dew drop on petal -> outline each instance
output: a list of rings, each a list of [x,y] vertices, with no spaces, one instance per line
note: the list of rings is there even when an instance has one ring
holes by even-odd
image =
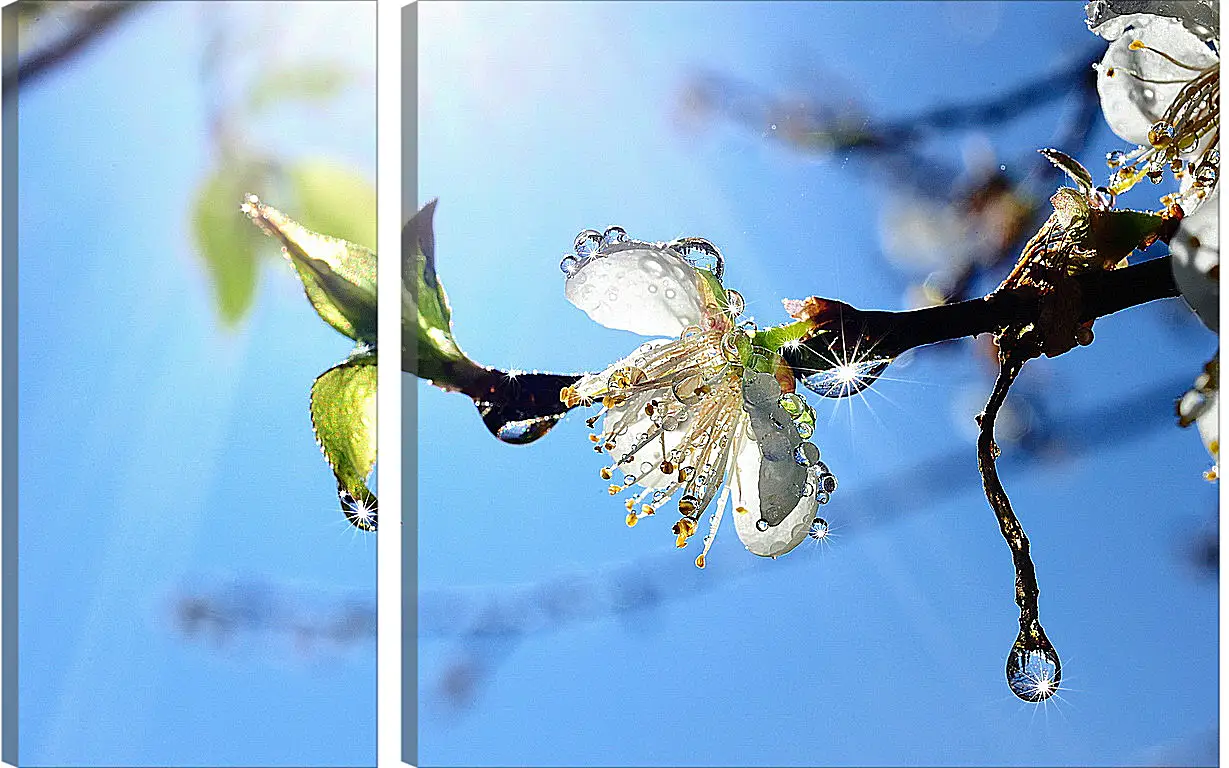
[[[763,532],[767,530],[769,526],[769,524],[767,520],[761,518],[761,519],[756,522],[755,526],[758,531]]]
[[[720,281],[723,275],[724,262],[721,253],[714,244],[704,238],[690,237],[673,241],[667,245],[679,254],[694,267],[706,270]]]
[[[596,253],[602,243],[602,235],[595,230],[590,230],[581,231],[576,237],[574,243],[574,249],[577,256],[581,259],[589,257]]]
[[[676,291],[672,288],[667,288],[664,294],[667,299],[672,300],[677,296]]]
[[[568,254],[563,257],[560,263],[560,269],[564,274],[569,276],[575,273],[579,268],[579,260],[574,254]]]
[[[611,245],[626,241],[628,238],[626,231],[621,227],[617,226],[611,226],[605,230],[601,237],[601,245]]]
[[[816,463],[820,457],[820,450],[815,444],[808,442],[802,442],[795,450],[794,454],[796,463],[802,466],[810,466]]]
[[[1022,633],[1011,650],[1006,665],[1006,674],[1009,687],[1018,698],[1033,703],[1041,702],[1051,697],[1059,690],[1061,682],[1061,663],[1057,653],[1049,646],[1034,648],[1028,646]]]

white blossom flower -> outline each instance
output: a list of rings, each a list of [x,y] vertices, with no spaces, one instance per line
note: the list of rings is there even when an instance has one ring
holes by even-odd
[[[1219,306],[1219,228],[1218,193],[1214,193],[1204,205],[1191,215],[1184,217],[1169,244],[1175,281],[1186,301],[1208,328],[1218,332]]]
[[[836,488],[836,479],[819,459],[819,448],[805,440],[814,432],[814,411],[793,389],[793,381],[776,352],[754,346],[754,324],[736,322],[745,305],[740,293],[722,287],[723,260],[714,245],[696,237],[663,244],[629,240],[622,229],[614,226],[602,234],[590,229],[577,236],[576,252],[563,258],[567,299],[605,326],[668,338],[649,341],[600,373],[587,375],[559,393],[568,406],[601,403],[601,411],[586,422],[592,429],[601,418],[601,431],[590,436],[596,452],[609,454],[614,464],[601,468],[601,478],[612,481],[615,471],[622,472],[621,482],[609,485],[609,494],[631,493],[625,502],[628,526],[654,514],[676,496],[681,518],[673,528],[679,548],[696,532],[703,514],[712,507],[709,529],[695,564],[701,568],[727,510],[733,508],[734,526],[747,549],[759,556],[775,557],[787,553],[808,536],[818,508]]]
[[[1097,85],[1106,122],[1118,136],[1139,146],[1128,152],[1112,151],[1107,157],[1108,166],[1115,169],[1109,188],[1115,193],[1123,192],[1145,177],[1159,184],[1168,169],[1181,183],[1181,192],[1161,199],[1167,206],[1178,203],[1188,215],[1212,194],[1219,172],[1219,25],[1217,7],[1205,2],[1138,2],[1134,0],[1098,0],[1087,5],[1089,27],[1111,43],[1098,67]]]

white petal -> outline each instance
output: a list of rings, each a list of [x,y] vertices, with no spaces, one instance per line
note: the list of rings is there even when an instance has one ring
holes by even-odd
[[[1216,40],[1219,36],[1219,17],[1218,0],[1098,0],[1094,0],[1086,5],[1087,24],[1092,31],[1107,40],[1116,40],[1128,27],[1138,26],[1158,16],[1163,16],[1181,21],[1191,32],[1204,40]]]
[[[1212,270],[1219,265],[1219,233],[1218,194],[1213,194],[1192,214],[1184,218],[1177,232],[1170,241],[1170,251],[1173,256],[1172,265],[1175,280],[1187,303],[1210,329],[1218,332],[1219,280]]]
[[[813,493],[801,497],[792,511],[778,525],[769,527],[761,532],[755,525],[760,519],[759,494],[759,480],[761,460],[759,447],[749,433],[743,432],[743,442],[734,460],[735,464],[731,479],[733,486],[734,523],[740,539],[749,551],[759,556],[775,557],[788,553],[806,538],[818,506],[817,494]],[[747,511],[739,512],[740,507]]]
[[[565,287],[566,297],[592,319],[608,327],[646,335],[678,336],[685,327],[701,323],[705,304],[699,276],[694,268],[671,250],[651,244],[637,242],[620,244],[603,249],[602,254],[582,261],[577,270],[567,277]]]
[[[1205,447],[1214,461],[1219,462],[1218,419],[1218,409],[1219,391],[1212,392],[1207,409],[1197,418],[1196,424],[1204,443]]]
[[[1195,77],[1197,73],[1176,65],[1153,51],[1129,49],[1130,44],[1137,39],[1147,45],[1191,66],[1206,68],[1217,63],[1217,57],[1199,38],[1190,32],[1178,20],[1141,14],[1129,17],[1137,25],[1111,43],[1098,69],[1097,86],[1105,119],[1116,135],[1132,143],[1147,145],[1149,128],[1160,119],[1185,83]],[[1143,82],[1135,74],[1154,81],[1181,81],[1176,83]]]

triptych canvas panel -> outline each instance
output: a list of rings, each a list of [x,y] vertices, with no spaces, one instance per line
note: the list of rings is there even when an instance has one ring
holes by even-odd
[[[17,1],[3,8],[2,541],[2,762],[20,766],[718,766],[1214,764],[1218,761],[1219,7],[1215,2],[465,3]]]

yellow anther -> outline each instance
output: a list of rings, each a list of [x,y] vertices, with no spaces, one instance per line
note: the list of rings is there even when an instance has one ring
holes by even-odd
[[[704,569],[706,562],[705,554],[701,553],[695,560],[695,564],[697,568]]]
[[[611,484],[608,489],[609,495],[615,496],[623,490],[623,486],[615,484]]]
[[[1136,39],[1131,42],[1128,46],[1130,50],[1139,50],[1147,48],[1146,44],[1144,44],[1142,40]]]
[[[745,514],[749,511],[743,506],[737,506],[734,511],[738,514]]]
[[[600,477],[605,480],[610,480],[612,476],[611,468],[607,467],[602,467],[599,471]]]
[[[629,528],[633,527],[637,524],[639,517],[633,512],[629,512],[625,520],[626,524]]]

